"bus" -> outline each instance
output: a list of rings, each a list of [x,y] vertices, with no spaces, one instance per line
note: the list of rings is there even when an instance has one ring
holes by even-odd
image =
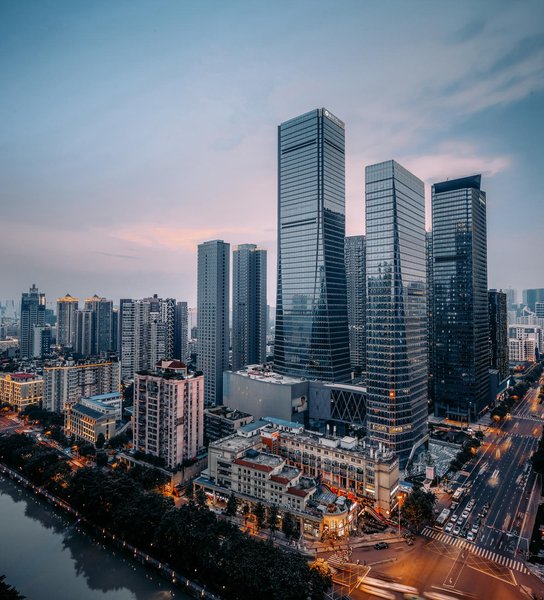
[[[436,520],[436,525],[439,527],[443,527],[450,515],[451,513],[450,509],[444,508]]]
[[[463,487],[459,487],[454,493],[452,497],[452,500],[458,502],[463,496],[465,492],[465,490]]]

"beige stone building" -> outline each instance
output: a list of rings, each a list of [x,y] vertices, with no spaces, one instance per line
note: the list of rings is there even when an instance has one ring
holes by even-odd
[[[26,373],[13,373],[0,375],[0,403],[8,403],[13,406],[17,412],[21,412],[28,406],[41,402],[43,395],[43,379],[36,374]]]

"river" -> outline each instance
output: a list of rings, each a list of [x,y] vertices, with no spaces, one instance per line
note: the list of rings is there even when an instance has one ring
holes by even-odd
[[[121,552],[102,545],[85,532],[80,531],[61,513],[33,494],[0,475],[0,574],[5,574],[7,582],[13,585],[30,600],[171,600],[188,600],[190,597],[142,565],[131,560]]]

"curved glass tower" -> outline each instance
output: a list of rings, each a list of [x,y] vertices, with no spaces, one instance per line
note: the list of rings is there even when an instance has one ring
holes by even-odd
[[[345,142],[343,122],[323,107],[280,124],[278,132],[278,273],[274,367],[277,372],[288,375],[334,382],[350,381],[350,368],[345,265],[344,261],[345,211]]]

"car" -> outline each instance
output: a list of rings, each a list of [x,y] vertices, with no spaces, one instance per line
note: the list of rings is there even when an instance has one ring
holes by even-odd
[[[467,540],[473,542],[475,538],[473,531],[472,530],[468,532],[467,536]]]
[[[465,538],[467,537],[468,529],[467,527],[466,527],[461,530],[460,535],[461,537]]]
[[[452,524],[453,523],[457,522],[459,516],[455,514],[453,515],[452,515],[450,520],[451,520]]]
[[[453,535],[459,535],[460,533],[461,527],[460,529],[459,525],[456,525],[454,529],[453,530]]]
[[[469,511],[466,509],[465,509],[462,514],[463,515],[461,515],[463,519],[467,519],[469,515]]]
[[[453,523],[451,521],[446,525],[445,530],[446,533],[450,533],[452,531],[453,527]]]
[[[374,548],[378,550],[385,549],[389,548],[389,544],[385,542],[379,542],[374,545]]]
[[[479,529],[479,525],[476,523],[475,522],[472,526],[471,531],[472,533],[477,534],[477,533]]]
[[[457,522],[457,525],[460,527],[462,527],[465,521],[465,519],[461,517],[460,517]]]

